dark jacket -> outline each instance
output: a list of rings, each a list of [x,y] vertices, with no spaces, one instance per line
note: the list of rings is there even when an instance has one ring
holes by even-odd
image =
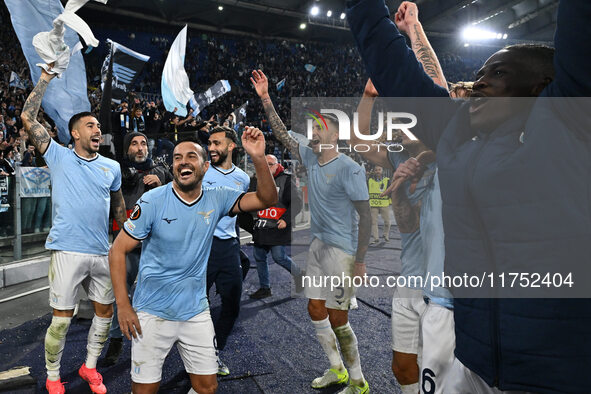
[[[589,120],[581,111],[572,117],[577,104],[567,100],[549,102],[545,97],[591,96],[591,43],[580,39],[591,35],[591,2],[584,0],[563,0],[559,5],[556,37],[555,78],[535,102],[532,111],[520,119],[512,119],[488,134],[469,132],[468,105],[445,100],[439,107],[441,126],[412,129],[420,140],[436,150],[443,203],[443,219],[445,235],[445,272],[452,274],[484,272],[492,273],[560,271],[565,264],[572,263],[571,268],[588,267],[591,260],[591,151]],[[454,305],[456,340],[455,356],[490,385],[505,390],[519,390],[546,393],[574,393],[589,392],[588,369],[591,364],[591,303],[589,299],[559,299],[455,298]],[[381,96],[398,97],[446,97],[448,92],[436,86],[426,74],[391,21],[383,0],[361,0],[348,9],[348,20],[371,78]],[[579,286],[591,277],[580,275]]]
[[[169,171],[162,165],[152,165],[144,170],[134,168],[134,167],[122,163],[122,183],[121,190],[124,198],[127,211],[132,210],[142,194],[152,189],[153,188],[144,184],[143,179],[145,175],[157,175],[162,185],[164,185],[172,180],[172,177]]]
[[[302,207],[302,202],[299,196],[294,182],[290,174],[282,171],[275,178],[275,182],[278,189],[278,203],[271,207],[261,211],[252,214],[254,218],[253,229],[253,242],[258,245],[272,246],[279,245],[288,245],[291,243],[292,223],[292,219],[298,214]],[[288,224],[286,228],[281,230],[277,228],[277,223],[280,218]],[[257,180],[253,177],[250,184],[249,191],[256,191]]]

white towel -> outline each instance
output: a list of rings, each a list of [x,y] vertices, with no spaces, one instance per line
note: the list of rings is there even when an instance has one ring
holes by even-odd
[[[33,45],[39,55],[46,64],[41,63],[37,63],[37,66],[42,67],[47,73],[57,74],[58,78],[66,70],[71,56],[70,49],[64,42],[65,27],[64,24],[76,31],[88,46],[97,47],[99,42],[94,36],[90,28],[75,12],[90,0],[69,0],[65,7],[64,12],[57,17],[53,22],[53,29],[48,32],[41,32],[34,36],[33,41]],[[108,0],[93,0],[101,3],[106,4]],[[52,68],[48,67],[50,63],[54,63]]]

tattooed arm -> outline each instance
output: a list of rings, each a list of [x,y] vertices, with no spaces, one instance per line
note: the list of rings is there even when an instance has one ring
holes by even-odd
[[[275,109],[268,93],[268,80],[264,73],[260,70],[253,70],[252,74],[251,81],[257,93],[261,99],[266,114],[270,124],[270,126],[275,137],[289,150],[293,157],[297,158],[300,162],[302,161],[299,152],[299,142],[294,138],[290,136],[284,124],[278,115]]]
[[[371,213],[368,199],[364,201],[353,201],[354,206],[359,216],[358,227],[358,241],[355,262],[355,276],[363,276],[365,273],[365,266],[364,259],[367,251],[370,238],[371,226]]]
[[[400,233],[412,233],[418,230],[420,225],[420,203],[413,206],[408,198],[404,184],[406,180],[415,179],[421,175],[421,169],[420,165],[416,163],[416,160],[411,158],[398,166],[393,176],[394,180],[392,186],[393,190],[391,195],[394,214]]]
[[[418,18],[418,9],[416,4],[405,1],[400,6],[395,16],[395,22],[399,30],[407,34],[410,39],[412,49],[417,59],[421,64],[426,74],[438,85],[447,90],[447,83],[438,60],[429,42],[421,24]]]
[[[404,187],[404,182],[402,182],[399,187],[395,189],[391,196],[392,200],[392,205],[396,222],[401,233],[412,233],[418,230],[420,225],[420,202],[413,206],[409,200]]]
[[[119,227],[119,228],[123,228],[123,225],[127,218],[125,203],[121,190],[110,193],[111,207],[112,212],[113,216]]]
[[[50,135],[47,131],[37,120],[37,116],[40,108],[41,102],[49,83],[55,76],[55,74],[49,74],[42,70],[41,78],[27,99],[22,110],[21,119],[30,141],[42,155],[44,154],[51,139]]]
[[[370,78],[366,84],[362,97],[357,108],[357,112],[359,115],[358,128],[361,135],[369,135],[374,133],[370,130],[371,124],[372,112],[375,101],[379,95]],[[369,150],[360,149],[359,154],[371,163],[387,169],[393,169],[392,165],[388,159],[388,151],[385,145],[376,143],[376,141],[372,141]],[[350,146],[354,147],[358,144],[366,144],[366,141],[357,136],[352,125],[351,130],[351,137],[348,142]]]

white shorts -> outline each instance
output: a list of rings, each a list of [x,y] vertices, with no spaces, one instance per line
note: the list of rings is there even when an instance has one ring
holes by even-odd
[[[392,316],[391,320],[392,328],[392,349],[397,352],[412,354],[419,354],[420,344],[420,320],[426,306],[423,298],[422,289],[416,289],[404,287],[397,287],[394,292],[392,303]]]
[[[304,280],[304,293],[307,298],[326,301],[325,306],[330,309],[341,310],[349,310],[350,298],[354,295],[353,276],[354,264],[355,256],[347,254],[342,250],[336,247],[325,244],[319,239],[315,238],[310,246],[306,263],[306,272]],[[342,280],[343,276],[352,278],[350,279]]]
[[[146,384],[160,382],[164,360],[175,342],[187,373],[198,375],[215,375],[218,370],[214,327],[211,318],[209,308],[186,321],[176,321],[166,320],[148,313],[140,311],[136,312],[140,323],[142,335],[132,340],[131,368],[131,378],[133,382]]]
[[[455,344],[455,336],[453,311],[431,301],[427,306],[423,314],[421,321],[422,343],[422,368],[420,376],[420,381],[421,393],[430,394],[440,394],[452,392],[447,386],[446,382],[455,358],[454,354]]]
[[[49,303],[52,308],[59,310],[74,310],[78,300],[77,295],[79,286],[82,285],[88,294],[89,299],[98,303],[107,305],[112,304],[115,300],[110,275],[108,256],[87,254],[65,251],[52,251],[51,256],[48,276],[50,289],[49,296]]]

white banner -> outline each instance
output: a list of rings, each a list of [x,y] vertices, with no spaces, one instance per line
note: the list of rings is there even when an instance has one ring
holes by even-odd
[[[17,167],[17,175],[20,179],[20,187],[19,191],[20,197],[49,197],[51,193],[50,190],[50,172],[48,168],[30,167]]]

